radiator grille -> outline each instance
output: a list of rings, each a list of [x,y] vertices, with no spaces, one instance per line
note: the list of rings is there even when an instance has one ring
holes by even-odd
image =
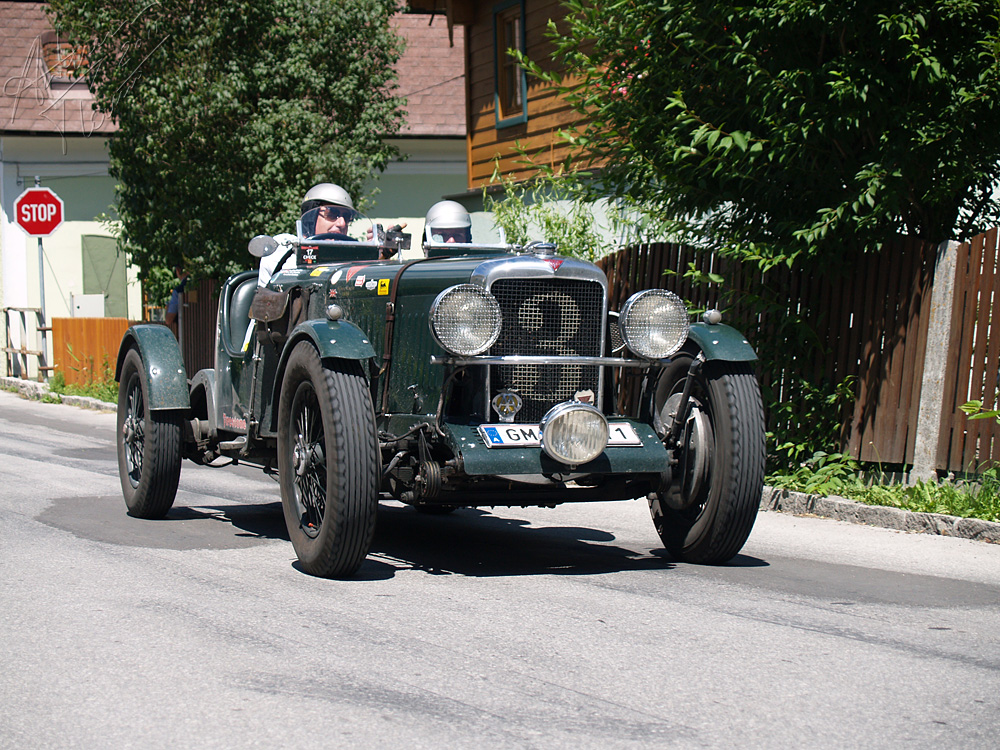
[[[592,281],[549,279],[543,280],[503,279],[495,282],[490,289],[500,305],[504,323],[500,337],[489,353],[496,356],[600,356],[604,302],[603,285]],[[600,368],[596,366],[564,365],[497,365],[490,368],[490,397],[503,389],[515,390],[525,403],[515,420],[521,423],[536,423],[555,404],[572,398],[580,390],[592,390],[596,399],[600,393]]]

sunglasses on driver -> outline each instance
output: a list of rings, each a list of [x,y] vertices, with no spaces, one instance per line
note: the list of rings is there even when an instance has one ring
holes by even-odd
[[[319,215],[326,219],[331,220],[342,219],[349,221],[354,212],[349,209],[342,208],[335,206],[323,206],[319,208]]]

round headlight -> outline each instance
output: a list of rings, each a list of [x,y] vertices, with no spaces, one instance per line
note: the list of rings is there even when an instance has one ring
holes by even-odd
[[[478,286],[471,284],[463,284],[443,290],[431,304],[429,322],[432,334],[441,347],[453,354],[463,356],[474,356],[483,353],[493,345],[500,334],[502,317],[498,302],[493,296]]]
[[[571,466],[575,466],[589,462],[601,454],[608,444],[609,430],[607,420],[601,412],[591,405],[578,402],[564,402],[553,407],[543,418],[539,426],[541,447],[545,453],[555,460]]]
[[[632,295],[622,307],[619,319],[621,333],[627,347],[637,355],[646,359],[661,359],[670,356],[680,349],[688,336],[690,325],[684,302],[677,295],[665,290],[646,290]]]

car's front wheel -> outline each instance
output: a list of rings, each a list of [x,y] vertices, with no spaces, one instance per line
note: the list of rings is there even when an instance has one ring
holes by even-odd
[[[120,375],[117,411],[117,449],[120,478],[125,501],[130,515],[146,519],[162,518],[172,506],[178,487],[181,463],[181,427],[177,413],[150,411],[147,377],[141,356],[136,349],[130,349],[125,357]]]
[[[300,342],[291,353],[281,387],[278,418],[278,461],[284,517],[293,546],[304,571],[320,577],[348,576],[355,572],[365,559],[373,538],[378,501],[379,455],[371,396],[360,367],[355,361],[337,361],[325,366],[310,342]]]
[[[762,493],[765,457],[765,428],[759,386],[749,362],[705,361],[694,376],[686,418],[677,445],[667,440],[676,460],[670,486],[650,496],[650,510],[656,530],[668,551],[678,560],[706,564],[720,564],[734,557],[746,542],[755,521]],[[693,357],[682,353],[665,367],[653,393],[654,423],[663,438],[667,438],[674,415],[682,405],[684,385]]]

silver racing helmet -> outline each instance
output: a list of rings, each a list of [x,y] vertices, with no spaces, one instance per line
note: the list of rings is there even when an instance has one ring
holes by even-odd
[[[471,216],[463,206],[455,201],[449,200],[444,200],[433,205],[426,214],[425,221],[425,243],[444,243],[448,242],[471,243]]]
[[[309,189],[303,199],[301,206],[301,224],[303,236],[310,237],[316,234],[318,214],[322,211],[330,211],[339,212],[343,208],[348,223],[354,220],[358,215],[354,208],[353,201],[348,193],[341,186],[331,183],[320,183]],[[338,207],[329,209],[323,208],[327,206]]]
[[[347,191],[338,185],[331,183],[321,183],[311,187],[304,197],[301,208],[302,214],[321,205],[336,205],[345,207],[354,210],[353,202]]]

